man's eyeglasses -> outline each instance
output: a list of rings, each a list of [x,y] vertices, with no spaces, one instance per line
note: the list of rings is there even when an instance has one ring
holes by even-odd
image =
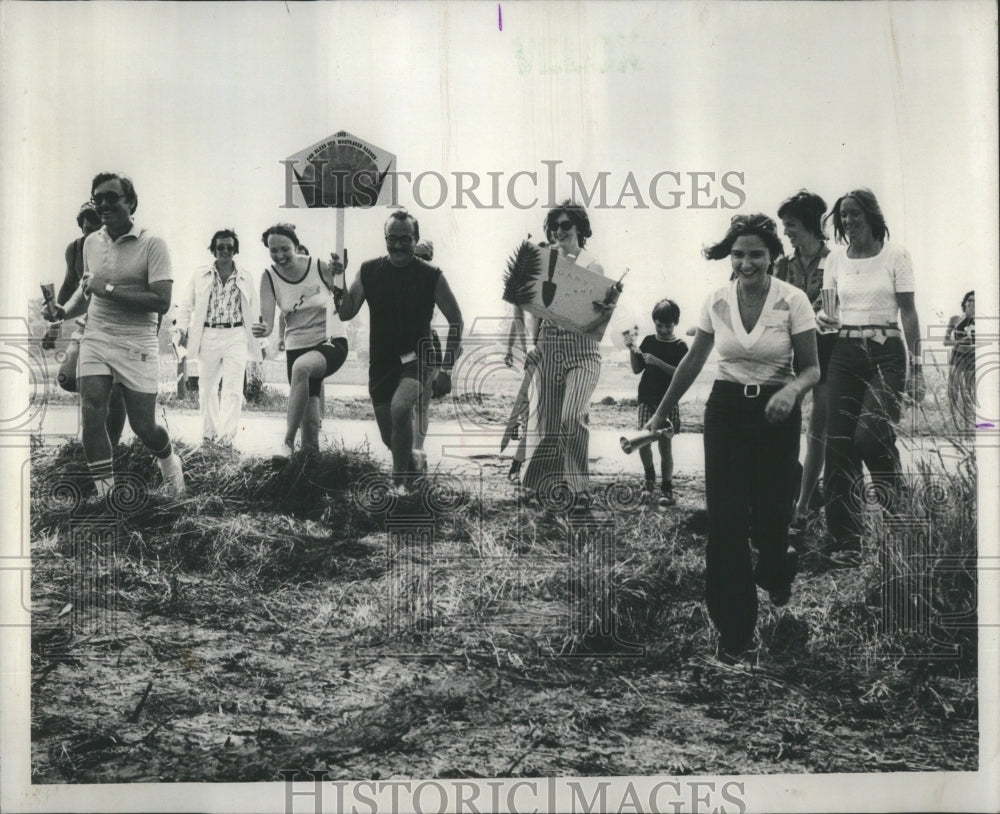
[[[413,236],[406,235],[402,236],[385,235],[385,240],[388,245],[397,245],[408,246],[413,244],[414,240]]]
[[[571,221],[567,220],[565,221],[560,221],[553,226],[553,231],[557,231],[568,232],[573,229],[575,224]]]
[[[235,248],[233,245],[217,244],[215,251],[217,253],[233,253]]]
[[[125,196],[115,192],[104,192],[93,194],[90,200],[95,206],[99,206],[105,203],[112,206],[116,205],[121,200],[125,197]]]

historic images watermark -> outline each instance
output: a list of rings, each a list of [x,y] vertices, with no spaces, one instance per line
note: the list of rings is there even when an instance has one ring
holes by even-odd
[[[35,568],[47,570],[47,580],[58,588],[63,606],[58,612],[32,613],[32,654],[52,666],[65,659],[110,658],[111,654],[100,643],[119,638],[120,572],[123,547],[129,536],[129,519],[147,507],[151,487],[138,472],[117,472],[113,489],[102,499],[94,495],[89,471],[84,467],[70,468],[35,481],[33,499],[46,504],[46,511],[63,532],[59,536],[60,556],[45,559],[43,564],[35,563]]]
[[[462,814],[481,814],[485,812],[524,812],[563,811],[569,814],[630,810],[667,814],[683,814],[687,812],[711,812],[715,814],[744,814],[748,809],[745,782],[733,780],[714,780],[674,779],[645,782],[637,781],[614,782],[607,780],[495,780],[473,781],[451,780],[399,780],[354,782],[327,780],[328,770],[279,770],[285,791],[284,813],[291,814],[332,810],[354,814],[376,814],[380,811],[413,811],[417,814],[443,814],[446,810]],[[323,809],[332,799],[333,808]]]
[[[502,171],[456,171],[446,174],[431,170],[419,172],[333,167],[327,158],[315,158],[304,161],[281,160],[285,173],[285,200],[280,208],[299,208],[294,195],[296,189],[309,191],[305,199],[320,202],[324,200],[352,201],[356,207],[373,207],[381,198],[390,207],[400,207],[401,191],[421,209],[479,209],[483,210],[552,208],[558,204],[557,189],[568,182],[569,197],[589,209],[738,209],[746,203],[745,173],[735,170],[708,170],[686,171],[664,169],[647,176],[628,171],[623,177],[604,170],[588,176],[576,171],[560,170],[561,160],[541,160],[542,169],[523,169],[510,173]]]
[[[20,388],[10,387],[0,388],[0,402],[3,406],[0,412],[0,447],[30,447],[32,437],[40,432],[47,405],[46,396],[49,378],[56,372],[51,369],[52,362],[41,349],[40,338],[32,335],[28,322],[25,318],[0,317],[0,370],[5,376],[5,382],[17,380],[26,384],[26,392]],[[79,425],[74,425],[69,432],[76,432]],[[59,364],[62,360],[57,356],[54,361]]]

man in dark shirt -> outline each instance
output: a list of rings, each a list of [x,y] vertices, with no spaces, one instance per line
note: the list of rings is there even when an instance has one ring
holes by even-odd
[[[434,397],[441,397],[451,392],[451,371],[460,353],[462,318],[460,309],[441,270],[414,256],[414,250],[419,240],[419,223],[403,209],[390,214],[384,229],[388,255],[364,263],[338,306],[338,314],[344,322],[354,317],[366,299],[369,305],[370,332],[369,391],[382,440],[392,450],[394,482],[403,489],[410,485],[423,468],[423,452],[414,450],[413,409],[425,384],[425,369],[435,362],[431,323],[435,304],[449,323],[449,334],[440,370],[431,384]]]

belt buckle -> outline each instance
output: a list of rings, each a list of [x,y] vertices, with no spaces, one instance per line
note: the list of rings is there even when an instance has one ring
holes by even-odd
[[[747,398],[757,398],[760,394],[760,384],[745,384],[743,387],[743,395]]]

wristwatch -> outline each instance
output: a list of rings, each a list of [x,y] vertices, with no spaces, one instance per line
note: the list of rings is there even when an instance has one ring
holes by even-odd
[[[109,294],[113,292],[115,288],[115,284],[111,283],[107,283],[105,287],[105,291]]]

